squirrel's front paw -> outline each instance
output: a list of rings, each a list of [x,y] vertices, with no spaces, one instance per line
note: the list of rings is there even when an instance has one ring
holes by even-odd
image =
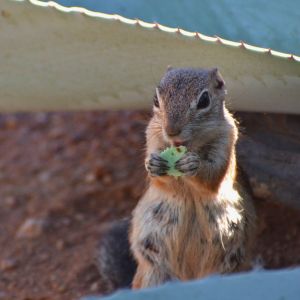
[[[200,159],[198,155],[195,153],[191,152],[187,152],[175,165],[176,169],[181,172],[185,175],[189,176],[193,176],[197,175],[200,163]]]
[[[159,156],[160,155],[156,153],[152,153],[145,163],[146,169],[150,174],[152,176],[162,176],[166,175],[169,167],[168,166],[168,162],[164,159]]]

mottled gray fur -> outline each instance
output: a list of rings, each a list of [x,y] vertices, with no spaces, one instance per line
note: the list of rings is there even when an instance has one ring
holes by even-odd
[[[147,139],[147,149],[145,163],[149,176],[149,187],[134,210],[130,233],[130,244],[135,260],[129,251],[128,238],[129,220],[114,224],[103,238],[98,252],[98,265],[104,281],[111,289],[128,285],[135,271],[132,288],[140,288],[158,285],[170,280],[185,280],[199,278],[216,273],[227,273],[244,269],[249,262],[251,243],[255,225],[255,214],[252,203],[252,197],[248,186],[236,164],[235,147],[238,136],[236,122],[225,107],[225,83],[217,69],[169,69],[157,87],[153,116],[149,123],[146,133]],[[177,168],[185,175],[177,179],[166,175],[168,167],[166,162],[158,154],[167,147],[178,144],[183,143],[189,150],[177,164]],[[197,104],[204,92],[208,93],[210,101],[208,107],[197,108]],[[136,271],[136,261],[138,266]]]
[[[163,77],[157,89],[153,116],[147,128],[147,150],[145,164],[149,174],[149,187],[134,211],[130,238],[131,248],[138,263],[138,267],[133,283],[133,288],[141,288],[160,284],[168,280],[185,280],[199,278],[215,273],[226,273],[241,269],[248,263],[249,247],[254,226],[255,216],[251,200],[251,196],[238,176],[235,155],[235,149],[238,133],[235,121],[225,107],[225,83],[217,69],[170,69]],[[177,179],[166,175],[167,163],[158,154],[168,146],[176,145],[179,143],[185,145],[189,151],[177,162],[177,168],[185,175]],[[198,106],[204,92],[209,95],[209,103]]]

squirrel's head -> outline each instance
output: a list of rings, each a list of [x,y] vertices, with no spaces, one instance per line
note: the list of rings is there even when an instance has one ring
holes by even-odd
[[[176,146],[189,144],[193,139],[199,137],[207,138],[207,135],[212,134],[216,131],[216,127],[220,126],[220,121],[224,120],[224,100],[226,92],[225,83],[220,74],[217,68],[211,69],[183,69],[177,68],[173,69],[169,68],[157,87],[153,105],[154,111],[154,116],[157,122],[159,122],[162,129],[163,138],[166,142]]]

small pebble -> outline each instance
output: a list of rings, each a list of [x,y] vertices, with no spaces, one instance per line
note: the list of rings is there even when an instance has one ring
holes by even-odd
[[[250,180],[254,195],[259,198],[266,199],[270,198],[272,194],[269,188],[265,183],[257,182],[258,181],[251,179],[253,180]]]
[[[96,177],[95,174],[91,173],[90,173],[86,175],[85,180],[86,183],[92,183],[96,181]]]
[[[93,292],[97,292],[99,288],[99,284],[96,282],[94,282],[90,287],[90,291]]]
[[[56,139],[61,137],[64,136],[64,128],[58,127],[52,127],[48,134],[49,137],[53,139]]]
[[[41,113],[36,113],[35,116],[35,121],[40,124],[47,124],[48,122],[48,114],[43,112]]]
[[[5,198],[4,201],[5,205],[10,208],[12,208],[16,207],[17,203],[17,199],[16,198],[12,196],[9,196]]]
[[[65,226],[69,226],[71,224],[71,220],[68,218],[64,218],[61,220],[61,224]]]
[[[58,287],[58,292],[62,293],[66,292],[66,286],[64,285],[62,285]]]
[[[55,244],[56,249],[60,251],[64,249],[65,245],[65,242],[62,240],[57,240]]]
[[[47,253],[41,253],[39,256],[39,262],[43,263],[44,262],[49,260],[50,259],[50,255]]]
[[[17,267],[17,261],[15,259],[7,258],[5,259],[3,259],[0,263],[0,270],[3,271],[8,271],[13,269]]]
[[[46,171],[43,172],[38,175],[38,179],[43,183],[44,183],[48,182],[51,176],[50,172]]]
[[[56,274],[50,274],[50,277],[49,277],[52,282],[53,282],[57,281],[57,277],[58,278]]]
[[[105,175],[102,180],[104,184],[110,184],[112,181],[112,177],[109,175]]]
[[[81,222],[85,220],[85,216],[83,214],[77,213],[79,214],[75,214],[74,218],[76,219],[74,220]]]
[[[104,167],[105,166],[99,165],[95,168],[94,173],[96,178],[99,179],[100,179],[105,175],[106,171]]]
[[[15,116],[11,115],[4,121],[6,121],[5,123],[6,129],[11,129],[13,130],[17,128],[17,120]]]
[[[41,219],[30,218],[26,220],[25,221],[20,227],[17,233],[17,237],[22,238],[36,238],[40,236],[43,232],[44,228],[45,228],[46,224],[45,220]]]

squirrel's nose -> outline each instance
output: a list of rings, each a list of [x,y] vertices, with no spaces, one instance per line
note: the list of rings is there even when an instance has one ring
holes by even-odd
[[[181,129],[175,126],[167,126],[166,128],[166,132],[168,136],[172,137],[177,136],[181,133]]]

